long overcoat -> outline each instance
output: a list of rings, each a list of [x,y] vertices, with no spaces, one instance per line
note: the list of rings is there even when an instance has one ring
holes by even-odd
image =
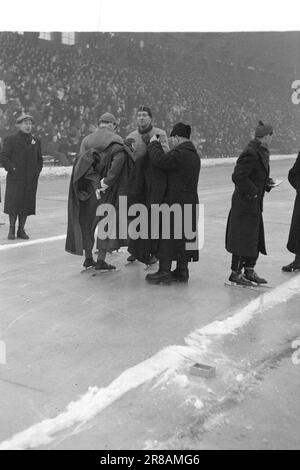
[[[246,147],[238,159],[232,177],[235,187],[232,199],[232,204],[228,219],[226,234],[226,248],[230,253],[241,256],[250,257],[256,257],[260,253],[266,255],[265,237],[263,219],[263,203],[265,191],[270,191],[269,178],[270,173],[269,158],[269,150],[262,145],[258,139],[253,139]]]
[[[292,186],[296,189],[297,193],[296,197],[291,225],[288,243],[287,247],[289,251],[295,254],[300,255],[300,151],[298,157],[293,167],[289,173],[289,181]]]
[[[4,211],[7,214],[14,215],[21,214],[26,216],[35,214],[36,206],[36,195],[39,175],[43,166],[43,161],[40,140],[30,134],[19,131],[15,134],[4,139],[3,148],[1,152],[0,161],[7,172]]]
[[[183,224],[184,218],[183,205],[190,205],[192,210],[189,230],[195,232],[197,227],[197,212],[198,196],[197,189],[201,163],[200,158],[192,142],[188,140],[169,152],[165,153],[160,143],[156,141],[149,144],[148,149],[149,158],[148,167],[151,177],[149,208],[155,204],[165,204],[169,207],[176,203],[181,209],[182,218],[180,220],[182,230],[182,234],[175,238],[175,221],[171,216],[170,221],[170,236],[167,240],[159,230],[159,238],[156,240],[150,240],[151,252],[161,259],[184,261],[197,261],[199,256],[197,248],[187,249],[186,242],[195,242],[194,236],[189,240],[185,237]],[[129,250],[132,254],[136,254],[132,248],[132,241],[129,245]],[[149,177],[147,171],[145,175]]]

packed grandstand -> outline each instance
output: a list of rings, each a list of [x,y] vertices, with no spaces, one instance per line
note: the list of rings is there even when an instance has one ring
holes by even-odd
[[[57,41],[41,39],[39,33],[23,34],[8,32],[0,32],[0,79],[6,84],[6,98],[0,105],[0,139],[15,131],[16,116],[22,111],[32,114],[35,121],[35,134],[41,138],[44,155],[61,155],[60,164],[67,164],[71,162],[69,155],[75,155],[83,137],[92,131],[100,114],[108,110],[117,115],[120,121],[119,132],[124,138],[136,126],[135,117],[138,106],[142,104],[150,107],[156,124],[169,132],[175,122],[182,121],[190,123],[193,129],[192,138],[202,157],[235,157],[251,137],[251,131],[260,119],[271,122],[275,129],[272,152],[288,154],[299,150],[300,136],[300,106],[293,105],[291,98],[293,81],[300,78],[297,68],[293,67],[294,55],[285,53],[277,56],[277,62],[268,61],[268,54],[261,55],[244,51],[248,40],[240,41],[238,37],[230,44],[216,34],[189,34],[93,33],[82,33],[84,38],[72,45],[65,45]],[[263,36],[255,47],[263,49]]]

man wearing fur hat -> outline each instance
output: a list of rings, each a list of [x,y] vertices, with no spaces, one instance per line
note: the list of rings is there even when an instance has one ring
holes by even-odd
[[[152,113],[149,107],[143,105],[138,108],[137,115],[137,129],[133,131],[127,136],[126,141],[132,145],[134,158],[136,163],[133,178],[133,183],[132,192],[135,192],[135,196],[137,200],[140,200],[140,194],[143,193],[143,201],[147,206],[151,196],[152,187],[151,180],[152,173],[150,170],[149,156],[147,152],[147,144],[154,135],[159,136],[159,140],[164,152],[168,152],[169,148],[168,139],[165,131],[157,127],[153,126],[152,119]],[[145,252],[144,241],[140,240],[133,244],[134,246],[134,251],[140,252]],[[155,264],[157,258],[153,254],[144,258],[148,264]],[[132,254],[128,257],[128,261],[135,261],[136,256]]]
[[[269,177],[270,173],[269,159],[270,157],[269,147],[272,139],[273,129],[271,125],[263,123],[261,120],[255,131],[255,138],[250,141],[238,159],[232,177],[235,187],[232,199],[232,205],[228,220],[226,235],[226,248],[228,252],[232,253],[232,260],[230,281],[237,284],[251,286],[253,283],[258,284],[267,284],[266,280],[258,276],[254,269],[260,253],[266,255],[265,237],[263,219],[262,215],[263,211],[263,201],[266,190],[268,193],[272,188],[275,182]]]
[[[170,135],[172,149],[166,154],[159,140],[155,134],[150,140],[148,148],[149,157],[153,167],[164,173],[166,177],[166,182],[160,204],[165,204],[169,207],[176,205],[181,211],[178,219],[170,217],[170,236],[164,238],[162,227],[164,220],[160,220],[160,225],[158,247],[156,255],[159,261],[159,268],[157,272],[146,276],[147,281],[155,284],[159,283],[166,284],[174,282],[188,282],[189,276],[188,262],[193,261],[198,261],[199,256],[196,237],[193,237],[197,230],[198,183],[201,165],[201,161],[193,143],[190,139],[191,129],[189,125],[179,122],[173,128]],[[190,210],[191,220],[184,215],[188,206]],[[176,268],[171,272],[172,261],[176,261]],[[188,230],[192,235],[192,239],[187,238]],[[181,236],[175,235],[179,228]],[[188,219],[189,227],[185,226]],[[175,226],[178,222],[182,227]]]
[[[27,216],[35,214],[36,206],[36,195],[39,176],[43,166],[43,161],[40,140],[32,135],[33,117],[28,114],[22,114],[16,119],[16,124],[19,129],[17,133],[5,138],[0,157],[0,161],[7,172],[4,212],[9,215],[10,227],[8,235],[8,240],[14,240],[16,236],[21,239],[28,239],[29,237],[25,231],[25,225]],[[16,235],[15,228],[18,217],[18,229]]]

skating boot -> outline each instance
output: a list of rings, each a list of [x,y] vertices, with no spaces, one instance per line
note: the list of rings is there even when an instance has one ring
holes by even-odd
[[[8,240],[15,240],[15,226],[11,225],[10,226],[10,227],[8,235]]]
[[[95,265],[95,270],[108,271],[117,269],[116,268],[116,266],[106,263],[106,261],[101,260],[97,260],[96,264]]]
[[[244,275],[245,278],[250,281],[256,284],[265,284],[269,283],[265,279],[258,276],[254,269],[250,268],[245,268]]]
[[[20,228],[20,226],[17,231],[17,238],[23,239],[28,241],[29,237],[25,231],[24,228]]]
[[[127,262],[132,262],[136,261],[136,259],[133,255],[130,255],[129,257],[128,255]]]
[[[253,283],[249,280],[244,277],[241,272],[232,271],[230,278],[229,276],[229,281],[235,284],[245,286],[253,286]]]
[[[300,262],[299,262],[295,260],[291,263],[289,265],[285,266],[282,267],[282,271],[287,272],[295,272],[300,271]]]
[[[83,267],[87,269],[95,266],[96,264],[95,260],[92,258],[86,258],[83,264]]]

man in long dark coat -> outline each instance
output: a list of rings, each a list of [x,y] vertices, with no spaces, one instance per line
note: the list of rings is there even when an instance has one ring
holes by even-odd
[[[292,169],[290,170],[288,178],[290,183],[297,192],[292,219],[290,230],[288,243],[287,247],[289,251],[295,255],[295,260],[290,264],[282,268],[283,271],[288,272],[300,271],[300,151],[296,161]]]
[[[266,280],[258,276],[254,269],[260,253],[266,255],[265,237],[263,219],[262,215],[263,211],[263,202],[265,191],[269,192],[272,188],[274,183],[270,176],[269,155],[270,157],[269,147],[272,138],[273,130],[271,125],[265,125],[260,121],[255,131],[255,138],[249,142],[238,159],[232,177],[235,186],[235,190],[232,197],[232,205],[228,220],[226,235],[226,250],[233,254],[231,267],[232,271],[229,281],[244,285],[251,285],[251,283],[262,284],[267,283]]]
[[[65,250],[73,254],[82,255],[84,250],[85,256],[84,267],[95,266],[96,269],[103,270],[115,269],[116,267],[105,262],[107,251],[127,245],[127,239],[120,240],[117,233],[115,239],[109,238],[97,241],[98,255],[97,264],[93,258],[92,252],[95,241],[94,233],[100,219],[96,214],[98,207],[103,203],[111,204],[116,210],[118,216],[118,208],[119,196],[127,196],[129,176],[133,166],[133,158],[129,149],[124,143],[122,138],[116,134],[117,122],[114,116],[109,113],[104,113],[99,119],[99,128],[85,138],[81,146],[82,153],[80,153],[74,164],[70,183],[68,205],[68,219],[67,236]],[[98,200],[95,192],[98,192]]]
[[[165,154],[157,136],[153,136],[148,147],[148,152],[152,166],[166,175],[166,185],[163,186],[164,194],[157,203],[166,204],[169,208],[175,204],[180,209],[178,218],[171,215],[170,219],[169,236],[165,238],[163,228],[164,220],[160,218],[159,236],[156,254],[159,261],[159,268],[157,272],[146,276],[147,281],[154,283],[188,282],[189,276],[188,262],[200,259],[195,235],[197,231],[197,206],[199,201],[197,190],[201,164],[200,157],[190,139],[191,126],[178,122],[173,128],[170,135],[173,149]],[[189,221],[189,227],[184,227],[187,220],[183,215],[188,205],[191,209],[191,217]],[[176,261],[176,268],[171,273],[172,261]],[[188,240],[186,228],[194,235]],[[187,243],[191,243],[192,247],[188,247]],[[179,234],[175,235],[179,229]]]
[[[25,225],[27,216],[35,214],[36,208],[36,195],[39,176],[43,166],[43,161],[40,140],[32,135],[33,117],[27,114],[22,114],[16,121],[19,131],[15,134],[9,136],[4,139],[3,147],[0,158],[1,163],[7,172],[4,212],[9,215],[10,227],[8,237],[9,240],[15,240],[15,229],[17,218],[19,223],[17,233],[17,237],[23,239],[28,239],[29,237],[25,231]]]

